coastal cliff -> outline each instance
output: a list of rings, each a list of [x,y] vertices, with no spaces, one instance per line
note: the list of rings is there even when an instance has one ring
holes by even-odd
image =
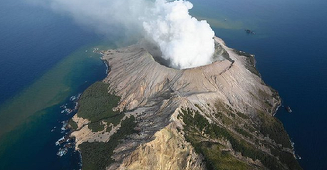
[[[158,63],[152,55],[138,44],[119,49],[103,51],[103,59],[110,65],[110,71],[104,80],[93,85],[81,95],[79,112],[74,116],[70,124],[76,130],[71,134],[76,140],[76,149],[82,153],[83,169],[301,169],[293,154],[293,150],[288,136],[281,122],[273,116],[280,104],[280,98],[277,92],[265,84],[255,68],[255,61],[253,56],[246,53],[228,48],[222,40],[215,36],[216,48],[214,57],[216,61],[208,65],[194,68],[179,70],[167,67]]]

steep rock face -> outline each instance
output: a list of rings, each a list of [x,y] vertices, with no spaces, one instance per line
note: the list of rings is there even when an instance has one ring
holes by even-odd
[[[131,154],[127,159],[125,159],[118,169],[148,169],[146,170],[159,169],[171,170],[182,169],[188,170],[199,169],[205,169],[205,166],[202,162],[202,158],[197,155],[194,150],[192,146],[187,142],[185,140],[182,135],[178,132],[174,126],[174,124],[171,124],[156,133],[155,133],[153,141],[143,144],[134,151]]]
[[[216,45],[216,53],[214,57],[218,60],[206,66],[182,70],[178,70],[161,65],[154,60],[149,52],[137,45],[115,50],[104,51],[103,60],[108,62],[111,70],[103,82],[108,83],[110,93],[121,97],[120,102],[113,110],[119,111],[126,115],[134,115],[137,132],[129,135],[116,147],[111,156],[113,161],[106,169],[253,169],[301,169],[292,154],[293,151],[288,136],[280,122],[272,116],[280,104],[280,99],[276,91],[265,85],[254,68],[254,61],[253,56],[228,48],[221,39],[215,37]],[[87,141],[77,141],[82,143]]]

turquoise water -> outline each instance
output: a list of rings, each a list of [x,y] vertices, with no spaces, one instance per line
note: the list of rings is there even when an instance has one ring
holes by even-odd
[[[29,5],[20,0],[15,1],[3,0],[0,7],[0,76],[0,169],[69,169],[79,169],[79,155],[75,152],[70,151],[62,157],[56,155],[59,147],[55,145],[56,141],[65,134],[61,132],[62,121],[66,120],[73,115],[61,114],[61,105],[67,103],[70,96],[80,93],[95,81],[100,80],[105,76],[106,68],[99,55],[92,53],[93,47],[99,46],[103,40],[97,35],[74,24],[72,20],[42,8]]]
[[[21,0],[12,1],[8,0],[2,0],[0,7],[0,114],[0,169],[78,169],[79,155],[71,151],[61,158],[56,155],[59,148],[53,144],[63,135],[60,130],[50,131],[55,127],[60,128],[62,121],[68,119],[71,115],[60,114],[60,105],[68,102],[68,98],[81,92],[93,82],[104,77],[105,67],[96,55],[91,52],[93,47],[98,46],[103,41],[101,37],[75,24],[70,18],[53,13],[46,9],[28,5]],[[243,1],[239,0],[191,0],[194,4],[194,9],[190,12],[198,17],[207,19],[212,26],[217,36],[223,38],[228,46],[251,53],[256,55],[257,66],[265,82],[279,91],[285,105],[290,105],[294,113],[288,114],[281,108],[276,116],[281,119],[292,140],[295,144],[296,153],[302,157],[300,164],[306,169],[327,169],[327,146],[326,116],[327,104],[327,51],[327,21],[325,17],[327,13],[327,2],[320,0],[278,0],[274,1],[260,0]],[[247,35],[243,29],[250,29],[255,31],[256,35]],[[117,41],[109,38],[113,42]]]
[[[292,140],[295,144],[295,150],[302,158],[299,162],[304,169],[327,169],[327,149],[326,145],[327,141],[327,102],[327,33],[327,21],[325,17],[327,16],[327,1],[319,0],[277,0],[273,1],[261,0],[241,1],[243,0],[210,0],[204,1],[196,0],[192,0],[194,7],[193,13],[204,18],[209,18],[209,22],[213,24],[216,35],[224,39],[228,46],[234,48],[255,54],[257,62],[257,67],[263,78],[266,83],[279,91],[285,105],[289,105],[292,109],[293,113],[287,113],[283,108],[279,109],[277,116],[283,123]],[[255,31],[256,35],[249,35],[245,33],[244,29],[250,29]]]

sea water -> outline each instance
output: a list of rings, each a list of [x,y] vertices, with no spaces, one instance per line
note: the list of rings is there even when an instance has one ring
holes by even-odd
[[[99,36],[84,28],[77,25],[68,17],[53,13],[47,9],[28,5],[21,0],[2,0],[0,7],[0,126],[0,169],[79,169],[79,157],[77,153],[70,151],[62,157],[56,155],[59,147],[54,144],[58,139],[64,135],[60,130],[63,120],[68,119],[70,115],[62,114],[60,106],[70,102],[68,97],[78,94],[95,81],[104,78],[105,67],[97,55],[92,53],[92,49],[101,40]],[[277,117],[281,119],[295,146],[296,154],[301,156],[300,165],[306,169],[327,169],[327,130],[327,117],[326,113],[327,107],[327,51],[327,20],[325,19],[327,2],[322,0],[277,0],[273,1],[261,0],[244,1],[240,0],[191,0],[194,4],[194,8],[190,12],[197,17],[207,19],[212,26],[217,36],[222,37],[228,46],[251,53],[256,56],[258,70],[267,84],[278,90],[283,100],[283,104],[292,107],[293,113],[287,113],[282,107],[278,110]],[[253,30],[255,34],[246,34],[245,29]]]
[[[302,158],[298,160],[304,169],[322,170],[327,168],[327,99],[327,9],[327,1],[323,0],[276,0],[272,1],[264,0],[252,0],[248,1],[240,0],[209,0],[205,1],[195,0],[191,0],[194,4],[193,14],[204,18],[208,18],[209,23],[212,25],[217,36],[222,38],[229,47],[248,52],[255,55],[257,62],[256,66],[261,74],[264,81],[278,91],[283,100],[283,105],[290,106],[293,112],[289,114],[282,106],[278,111],[277,116],[283,123],[291,139],[295,144],[295,152]],[[246,34],[245,29],[253,30],[255,34]]]
[[[59,147],[54,144],[58,139],[65,135],[66,131],[61,131],[62,123],[73,115],[60,112],[64,109],[59,106],[70,102],[69,97],[79,94],[94,82],[105,78],[106,67],[100,59],[100,55],[93,53],[93,49],[102,41],[101,37],[77,25],[70,18],[54,13],[50,10],[28,4],[21,0],[14,1],[8,0],[2,0],[0,5],[0,81],[0,169],[80,169],[80,159],[78,153],[71,150],[65,155],[60,158],[57,154]]]

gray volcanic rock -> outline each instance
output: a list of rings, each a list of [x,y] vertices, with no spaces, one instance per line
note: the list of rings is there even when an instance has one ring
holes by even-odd
[[[195,68],[180,70],[167,67],[156,62],[150,53],[139,45],[134,45],[121,49],[104,51],[103,60],[107,61],[111,70],[108,75],[103,81],[109,85],[109,93],[122,97],[119,103],[114,109],[128,115],[135,115],[138,132],[130,135],[117,146],[111,158],[116,162],[108,166],[107,169],[216,169],[301,169],[293,156],[293,149],[290,144],[289,138],[282,125],[273,115],[280,104],[280,99],[278,93],[266,85],[255,72],[253,55],[243,56],[241,52],[228,48],[221,39],[215,37],[216,45],[216,51],[214,57],[216,61],[208,65]],[[79,143],[84,143],[83,138],[75,137]]]
[[[146,50],[135,45],[122,49],[107,51],[103,57],[109,63],[111,70],[108,76],[104,81],[110,84],[110,91],[122,97],[122,101],[118,107],[121,110],[125,109],[130,110],[150,104],[155,99],[168,99],[172,97],[177,97],[204,104],[208,103],[213,104],[218,100],[223,102],[243,113],[250,114],[247,110],[252,109],[258,109],[266,112],[266,103],[275,106],[279,105],[279,98],[267,97],[273,95],[274,91],[263,83],[260,77],[251,73],[246,67],[246,57],[237,55],[233,50],[226,47],[221,39],[215,38],[216,42],[228,52],[229,59],[215,61],[211,64],[200,67],[182,70],[178,70],[161,65],[155,61],[151,55]],[[272,114],[275,109],[271,109],[269,113]],[[259,92],[265,94],[267,95],[260,95]]]

